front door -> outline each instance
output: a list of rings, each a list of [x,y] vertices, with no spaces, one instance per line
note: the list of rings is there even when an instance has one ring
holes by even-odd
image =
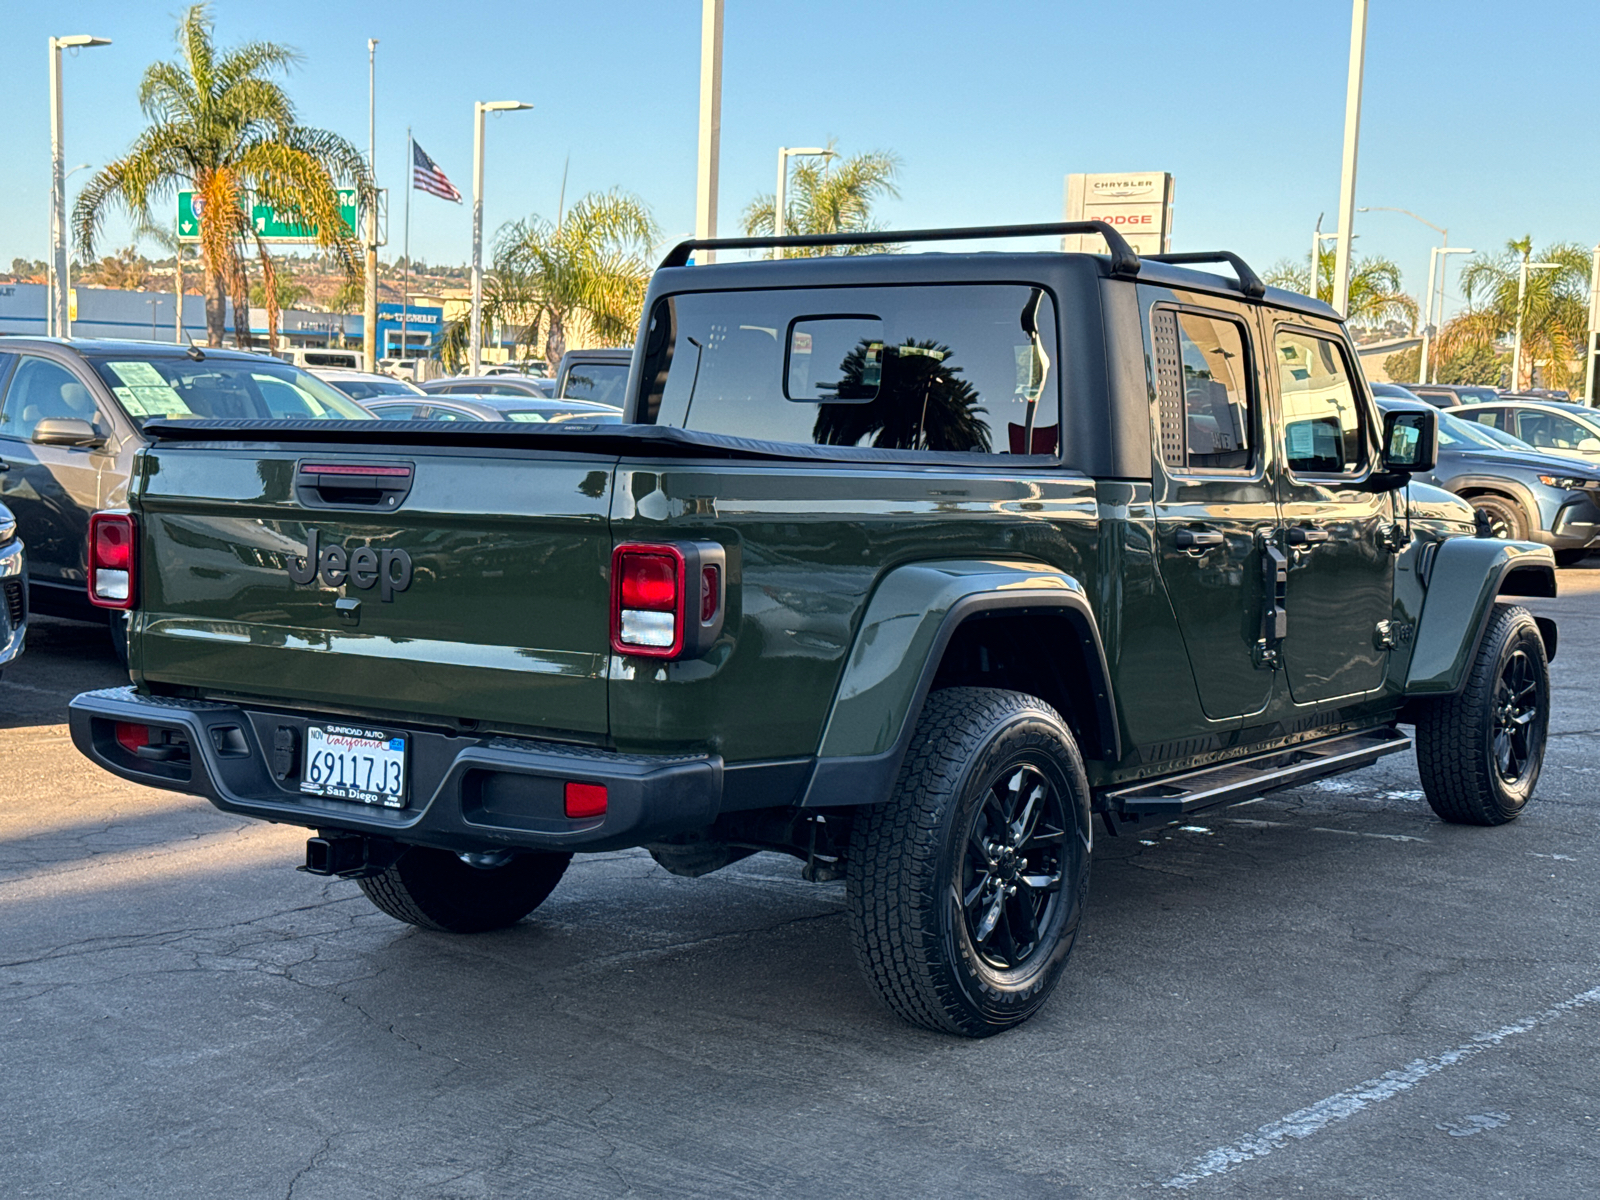
[[[37,582],[83,588],[85,577],[85,544],[88,515],[100,504],[100,474],[108,459],[104,453],[86,448],[34,444],[30,438],[39,421],[49,418],[71,418],[97,423],[103,431],[109,428],[88,387],[63,365],[48,358],[21,354],[11,375],[0,414],[0,455],[8,469],[0,477],[0,499],[13,510],[27,549],[29,575]]]
[[[1393,493],[1369,490],[1365,483],[1375,468],[1378,442],[1375,414],[1360,376],[1354,370],[1345,340],[1332,330],[1279,324],[1274,331],[1273,357],[1284,468],[1278,481],[1282,529],[1280,545],[1288,558],[1287,633],[1282,649],[1283,668],[1294,704],[1303,705],[1368,693],[1383,686],[1388,656],[1377,638],[1377,625],[1392,614],[1394,558],[1388,537],[1393,516]]]
[[[1271,657],[1263,655],[1263,573],[1273,560],[1272,538],[1278,518],[1270,457],[1261,436],[1261,379],[1245,313],[1208,296],[1202,304],[1158,303],[1150,310],[1151,359],[1157,386],[1158,468],[1154,498],[1160,571],[1177,617],[1205,717],[1215,721],[1236,720],[1263,710],[1273,694]]]

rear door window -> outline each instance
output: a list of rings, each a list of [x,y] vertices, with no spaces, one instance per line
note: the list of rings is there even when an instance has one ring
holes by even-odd
[[[898,450],[1007,454],[1056,454],[1059,423],[1056,318],[1052,300],[1042,288],[1014,284],[687,293],[662,299],[651,313],[639,421],[755,439]]]
[[[1352,373],[1341,346],[1332,339],[1301,330],[1279,330],[1274,341],[1287,465],[1297,474],[1359,474],[1367,462],[1363,407],[1357,400]]]
[[[1162,459],[1171,471],[1199,473],[1250,468],[1253,458],[1255,403],[1251,387],[1252,370],[1246,330],[1238,321],[1216,314],[1161,307],[1152,312],[1152,338],[1155,354]]]

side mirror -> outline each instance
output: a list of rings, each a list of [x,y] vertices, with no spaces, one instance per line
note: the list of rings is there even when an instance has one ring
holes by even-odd
[[[36,444],[75,447],[98,447],[106,444],[107,437],[88,421],[75,418],[45,418],[37,422],[31,436],[31,441]]]
[[[1383,470],[1388,473],[1402,475],[1431,471],[1437,465],[1438,415],[1436,410],[1405,410],[1386,411],[1383,418]]]
[[[1600,438],[1591,437],[1581,438],[1577,446],[1577,450],[1587,453],[1593,453],[1600,452]]]

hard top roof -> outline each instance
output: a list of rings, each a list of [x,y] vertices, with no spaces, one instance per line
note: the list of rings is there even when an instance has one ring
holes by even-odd
[[[0,350],[13,350],[28,345],[46,346],[69,350],[88,355],[133,354],[149,357],[190,357],[190,345],[129,339],[59,338],[30,335],[0,337]],[[263,352],[197,345],[193,347],[207,358],[265,362],[289,365]]]

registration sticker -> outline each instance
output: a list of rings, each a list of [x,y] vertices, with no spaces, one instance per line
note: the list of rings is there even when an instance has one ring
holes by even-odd
[[[323,726],[311,725],[306,728],[305,753],[299,789],[309,794],[393,808],[404,808],[406,795],[406,738],[379,730],[331,725]]]

